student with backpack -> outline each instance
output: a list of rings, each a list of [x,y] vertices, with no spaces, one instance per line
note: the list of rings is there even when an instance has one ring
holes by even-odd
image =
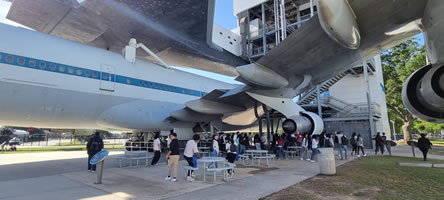
[[[342,161],[345,158],[347,161],[347,154],[348,154],[347,150],[348,140],[342,131],[341,131],[336,134],[338,146],[339,152]]]
[[[309,141],[308,134],[304,134],[303,140],[301,144],[302,145],[301,156],[300,160],[302,160],[306,159],[308,161],[311,159],[309,158],[308,157],[308,151]]]
[[[366,154],[365,154],[363,146],[364,146],[363,144],[363,140],[360,134],[358,134],[356,142],[357,142],[357,157],[360,157],[359,153],[360,149],[364,157],[366,157]]]
[[[91,172],[95,172],[96,170],[96,165],[91,165],[90,162],[91,158],[96,154],[102,150],[104,146],[103,140],[100,137],[100,133],[96,131],[94,137],[90,138],[87,144],[88,163],[88,171]]]
[[[355,132],[353,132],[351,137],[350,139],[350,143],[352,146],[351,156],[352,155],[357,155],[357,145],[356,143],[357,137]]]
[[[236,159],[237,151],[238,148],[232,139],[228,139],[226,146],[227,155],[226,158],[230,163],[234,163],[235,159]],[[231,176],[232,171],[230,170],[228,170],[228,172]]]

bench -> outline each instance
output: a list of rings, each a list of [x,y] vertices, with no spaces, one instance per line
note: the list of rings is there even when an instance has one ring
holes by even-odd
[[[119,162],[119,164],[120,168],[125,167],[122,165],[122,161],[129,161],[129,166],[132,167],[133,160],[134,161],[136,161],[136,166],[139,166],[139,160],[145,160],[145,166],[148,166],[148,162],[150,158],[151,159],[154,157],[151,155],[146,155],[144,156],[121,156],[117,157],[117,159]]]
[[[224,181],[228,182],[232,177],[233,172],[230,177],[229,173],[228,175],[228,170],[234,170],[234,168],[231,164],[231,166],[229,165],[224,166],[226,167],[212,168],[206,169],[208,170],[206,171],[213,172],[213,182],[216,183],[216,176],[217,172],[223,172],[224,177]]]
[[[242,164],[244,165],[248,165],[249,156],[247,155],[239,155],[240,160],[242,160]]]
[[[189,170],[194,171],[199,170],[199,168],[198,167],[194,167],[188,165],[184,166],[185,171],[184,176],[186,179],[188,175],[188,171],[191,171]]]
[[[275,157],[277,157],[273,154],[266,154],[268,155],[256,157],[254,158],[258,160],[258,165],[260,165],[260,160],[262,159],[266,159],[266,165],[269,166],[270,166],[270,160],[272,160],[272,163],[274,166],[275,162]]]

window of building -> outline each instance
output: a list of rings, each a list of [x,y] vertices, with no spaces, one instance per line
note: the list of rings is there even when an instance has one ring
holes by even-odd
[[[18,59],[18,63],[21,65],[24,65],[25,63],[25,59],[21,57]]]
[[[36,65],[36,61],[31,59],[30,61],[29,59],[29,64],[31,67],[35,67]]]
[[[40,69],[46,69],[46,63],[42,61],[41,61],[39,65],[40,67]]]
[[[52,63],[50,65],[50,70],[55,71],[56,69],[56,64]]]
[[[14,60],[13,56],[9,55],[6,57],[6,61],[9,63],[12,63]]]
[[[59,68],[60,73],[61,72],[65,72],[65,66],[64,65],[60,65]]]
[[[68,67],[68,73],[72,74],[73,72],[74,74],[74,68],[72,67]]]

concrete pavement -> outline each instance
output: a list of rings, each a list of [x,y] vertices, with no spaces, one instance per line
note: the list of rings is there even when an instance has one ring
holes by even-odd
[[[41,155],[43,160],[47,156],[55,159],[38,161],[39,153],[32,155],[16,154],[16,162],[4,160],[0,165],[0,199],[120,199],[225,199],[230,198],[257,199],[283,189],[318,174],[319,170],[318,163],[296,160],[284,160],[276,161],[276,166],[269,168],[245,167],[238,167],[231,182],[225,183],[219,177],[216,184],[204,183],[191,183],[184,180],[184,169],[185,161],[181,161],[179,168],[178,183],[166,182],[164,178],[167,172],[167,168],[164,162],[152,167],[132,168],[118,168],[114,154],[105,161],[105,169],[101,186],[93,184],[96,178],[94,173],[90,173],[85,170],[86,156],[78,158],[75,153],[64,155],[59,154]],[[29,159],[34,156],[38,157],[29,162],[20,164],[19,162]],[[202,180],[202,175],[199,171],[197,180]],[[86,155],[84,151],[76,154]],[[338,165],[345,162],[336,161]],[[212,181],[212,176],[207,178]],[[62,158],[71,157],[68,159]]]

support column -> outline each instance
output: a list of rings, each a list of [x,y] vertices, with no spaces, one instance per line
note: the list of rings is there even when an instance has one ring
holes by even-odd
[[[317,100],[318,114],[321,118],[322,120],[322,107],[321,102],[320,89],[320,85],[317,85]]]
[[[262,29],[263,45],[263,54],[265,55],[267,52],[267,38],[266,33],[268,32],[267,28],[266,19],[265,7],[264,3],[261,4],[262,16]]]
[[[275,31],[275,36],[276,44],[277,46],[280,42],[280,36],[279,29],[280,31],[279,18],[279,9],[278,0],[274,0],[274,15]]]
[[[370,134],[370,140],[375,134],[375,125],[374,121],[373,108],[371,100],[370,86],[368,74],[368,67],[366,59],[363,63],[363,69],[365,81],[367,86],[366,89],[367,105],[368,103],[369,116]],[[371,141],[373,141],[372,139]]]
[[[270,113],[266,105],[263,104],[262,106],[263,106],[264,111],[266,115],[267,132],[267,145],[269,149],[270,146],[270,124],[271,120],[270,119]]]

